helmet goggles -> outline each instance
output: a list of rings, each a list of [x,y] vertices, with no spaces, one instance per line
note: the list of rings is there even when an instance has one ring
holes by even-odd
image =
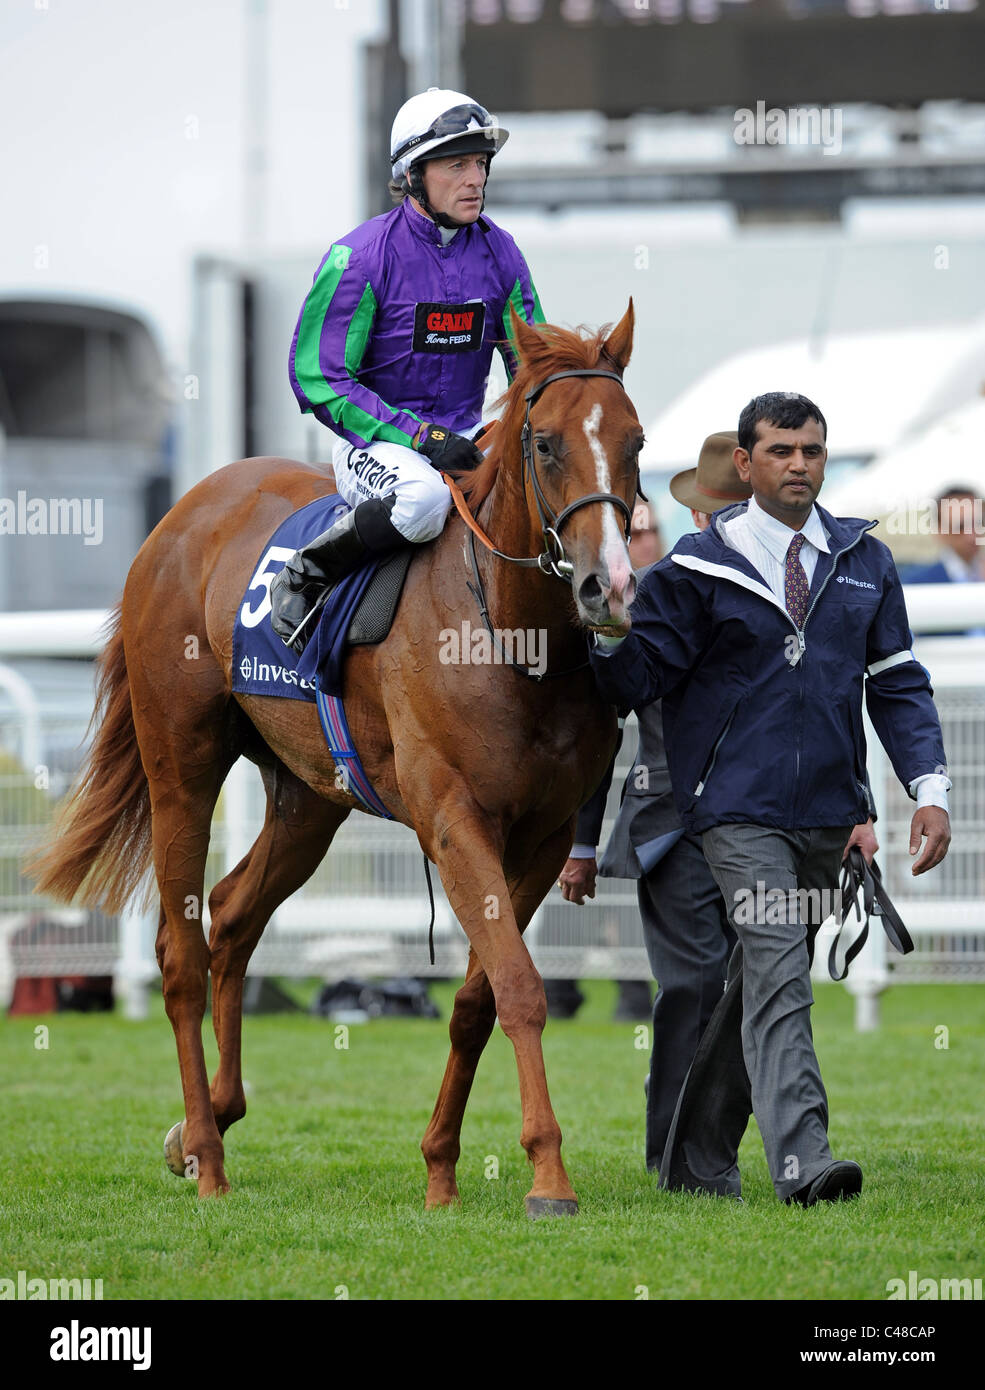
[[[470,102],[457,105],[442,113],[433,121],[428,130],[413,136],[397,149],[391,157],[394,164],[403,159],[416,148],[426,142],[449,139],[455,136],[488,131],[491,142],[494,138],[495,123],[489,112],[477,103]]]

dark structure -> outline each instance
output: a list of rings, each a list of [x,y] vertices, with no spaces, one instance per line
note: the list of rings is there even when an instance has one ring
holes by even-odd
[[[134,554],[171,503],[171,389],[160,352],[146,325],[133,315],[87,303],[17,299],[0,303],[0,609],[19,611],[107,606],[117,601]]]

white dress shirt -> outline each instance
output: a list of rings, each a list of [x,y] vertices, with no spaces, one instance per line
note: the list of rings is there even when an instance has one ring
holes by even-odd
[[[974,582],[977,577],[971,565],[966,562],[951,548],[946,546],[941,548],[938,557],[947,572],[950,582],[957,583]]]
[[[720,532],[730,546],[740,552],[760,574],[781,605],[785,608],[785,562],[790,545],[797,532],[764,511],[752,496],[745,511],[721,525]],[[819,552],[830,552],[827,537],[817,509],[813,507],[800,533],[805,537],[799,557],[809,587],[812,582]]]

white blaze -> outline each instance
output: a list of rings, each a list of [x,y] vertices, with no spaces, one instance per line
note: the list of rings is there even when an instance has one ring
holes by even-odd
[[[600,559],[608,573],[611,589],[618,594],[624,592],[632,574],[631,565],[622,527],[613,504],[606,504],[603,508],[603,533]],[[597,491],[608,494],[612,492],[609,466],[605,451],[599,438],[599,429],[602,418],[602,405],[596,401],[583,423],[583,431],[588,442],[596,467]]]

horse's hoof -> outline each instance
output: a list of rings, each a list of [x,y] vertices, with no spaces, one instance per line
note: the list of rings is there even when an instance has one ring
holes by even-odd
[[[200,1180],[198,1194],[199,1200],[213,1200],[223,1197],[231,1190],[229,1182],[224,1175],[220,1178],[212,1181],[205,1185]]]
[[[184,1121],[180,1121],[171,1128],[166,1136],[164,1143],[164,1154],[167,1167],[175,1175],[183,1178],[187,1175],[183,1158],[182,1139]]]
[[[537,1219],[548,1217],[573,1216],[578,1214],[578,1200],[542,1198],[528,1195],[525,1199],[525,1207],[528,1218]]]
[[[437,1196],[427,1196],[425,1202],[425,1210],[428,1211],[460,1206],[462,1201],[457,1191],[451,1195]]]

